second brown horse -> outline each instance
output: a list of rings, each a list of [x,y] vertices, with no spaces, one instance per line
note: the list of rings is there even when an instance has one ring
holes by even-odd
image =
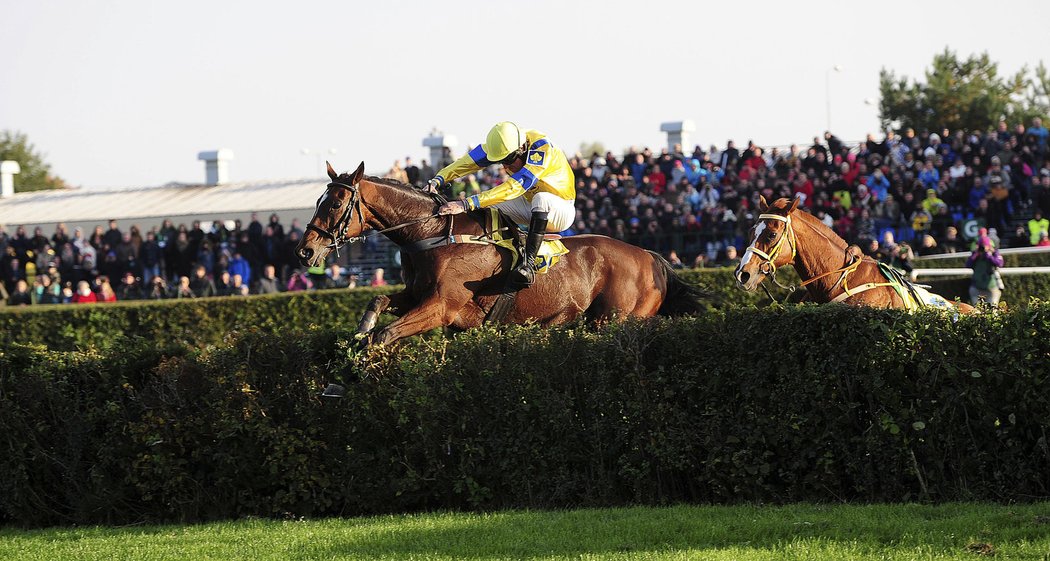
[[[375,318],[385,310],[401,317],[374,335],[375,343],[388,343],[442,326],[464,329],[480,326],[504,289],[503,275],[511,267],[511,254],[487,243],[450,243],[445,240],[485,239],[487,234],[482,213],[452,216],[434,216],[438,202],[429,195],[393,181],[364,177],[363,162],[354,173],[337,175],[329,164],[328,171],[331,180],[296,250],[303,265],[311,266],[322,264],[329,253],[341,245],[359,239],[366,230],[386,231],[385,235],[401,247],[405,289],[389,296],[377,296],[369,306],[358,331],[367,335],[375,325]],[[542,325],[561,324],[580,317],[599,319],[621,316],[646,317],[658,314],[673,315],[698,311],[701,291],[683,282],[660,255],[604,236],[580,235],[561,240],[570,251],[546,274],[538,276],[536,284],[519,292],[503,321],[515,323],[534,321]]]
[[[759,218],[751,232],[751,243],[745,251],[735,273],[739,284],[747,291],[756,290],[767,277],[775,278],[776,269],[789,264],[793,265],[799,276],[810,300],[818,303],[841,302],[853,305],[892,308],[909,308],[913,306],[901,295],[910,293],[908,288],[892,281],[883,274],[877,261],[862,255],[856,246],[850,246],[832,230],[808,213],[798,210],[799,200],[779,199],[769,204],[761,197]],[[968,304],[941,299],[946,304],[950,304],[963,313],[968,313],[974,309]]]

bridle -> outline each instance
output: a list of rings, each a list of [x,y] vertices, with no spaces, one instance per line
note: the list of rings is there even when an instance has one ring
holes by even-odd
[[[364,234],[366,226],[361,208],[363,200],[357,185],[350,185],[336,181],[327,184],[328,189],[336,187],[348,190],[351,195],[345,209],[336,222],[332,231],[316,226],[312,221],[306,225],[307,231],[313,231],[319,235],[332,241],[324,247],[335,251],[338,258],[340,248],[348,244],[364,240],[369,236]],[[394,231],[441,216],[437,212],[430,215],[415,219],[387,228],[370,232],[374,234],[381,234]],[[347,232],[354,219],[355,211],[357,215],[357,222],[361,226],[362,234],[358,236],[347,236]],[[439,195],[431,194],[436,204],[440,205],[447,201]],[[450,236],[453,224],[452,215],[449,215],[449,234]]]
[[[776,220],[784,223],[785,227],[783,232],[767,253],[757,248],[753,242],[744,253],[750,252],[762,259],[759,265],[759,272],[767,277],[780,288],[793,292],[796,287],[783,285],[776,278],[777,269],[775,262],[786,242],[791,251],[791,262],[797,257],[797,245],[791,223],[790,216],[766,213],[759,215],[758,220]],[[773,297],[763,283],[763,287],[772,300]]]
[[[325,248],[335,250],[338,257],[338,250],[344,245],[365,239],[364,235],[350,237],[346,235],[353,218],[355,209],[363,232],[365,226],[364,219],[361,209],[361,198],[357,186],[334,181],[326,186],[330,190],[333,186],[348,190],[351,195],[345,209],[333,227],[334,233],[315,225],[312,220],[305,228],[309,231],[313,231],[322,237],[332,240]]]

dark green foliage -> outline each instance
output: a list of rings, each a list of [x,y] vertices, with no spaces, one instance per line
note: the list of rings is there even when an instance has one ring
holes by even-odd
[[[106,348],[122,337],[141,337],[164,343],[183,343],[198,347],[220,344],[240,332],[253,329],[268,332],[280,333],[292,328],[350,329],[356,326],[369,301],[377,294],[388,294],[402,287],[383,287],[260,296],[150,302],[121,302],[116,304],[45,306],[0,309],[0,344],[19,343],[42,344],[53,350],[72,350],[80,348]],[[712,294],[701,303],[711,310],[768,305],[770,301],[763,291],[748,293],[738,288],[731,268],[677,271],[687,283],[701,286]],[[1006,276],[1003,300],[1012,307],[1025,306],[1031,298],[1050,299],[1050,276],[1045,275]],[[951,300],[968,301],[968,279],[938,279],[921,281],[933,287],[933,291]],[[799,278],[790,267],[778,271],[778,278],[782,284],[797,284]],[[773,294],[781,301],[789,297],[786,291],[772,286]],[[790,296],[790,301],[797,301],[804,291],[799,291]]]
[[[931,65],[925,72],[924,81],[902,77],[884,68],[880,73],[880,120],[884,129],[889,129],[892,122],[898,121],[901,128],[938,132],[942,129],[978,131],[994,128],[1002,118],[1012,125],[1018,123],[1028,124],[1032,117],[1047,118],[1050,113],[1050,82],[1045,65],[1041,61],[1031,77],[1028,67],[1023,67],[1012,75],[1000,75],[998,63],[991,60],[987,52],[962,59],[954,52],[946,48],[942,52],[935,55]]]
[[[383,287],[260,296],[150,302],[121,302],[116,304],[44,306],[0,309],[0,344],[19,343],[43,344],[52,350],[72,350],[80,348],[107,348],[122,337],[140,337],[163,343],[184,343],[196,347],[221,344],[232,336],[247,330],[282,333],[291,328],[355,329],[369,301],[377,294],[388,294],[402,287]],[[686,282],[701,286],[712,294],[701,303],[710,310],[769,305],[770,300],[763,291],[748,293],[738,288],[731,269],[701,269],[677,271]],[[1012,307],[1026,306],[1030,298],[1050,299],[1050,276],[1046,275],[1007,276],[1003,300]],[[951,300],[968,301],[968,279],[936,279],[922,282],[933,285],[933,290]],[[798,277],[791,268],[782,268],[777,277],[785,285],[798,283]],[[786,291],[773,287],[772,292],[781,301],[788,297]],[[796,301],[803,291],[797,291],[790,299]]]
[[[224,345],[199,352],[179,345],[160,349],[154,340],[125,338],[105,350],[54,353],[39,346],[7,345],[0,358],[0,521],[26,525],[182,521],[248,516],[321,516],[438,509],[538,508],[691,502],[1026,500],[1050,495],[1050,380],[1050,305],[1036,303],[1022,310],[960,318],[836,306],[729,310],[690,318],[614,324],[600,329],[505,327],[413,339],[401,347],[355,351],[349,330],[244,330]],[[324,400],[317,395],[330,380],[348,385],[344,400]]]
[[[49,349],[106,348],[122,336],[141,337],[159,342],[174,342],[200,346],[220,343],[230,336],[250,328],[279,333],[294,327],[323,326],[327,328],[355,327],[368,303],[375,295],[393,292],[396,288],[358,288],[360,289],[289,293],[275,295],[181,300],[119,302],[115,304],[40,306],[4,309],[0,314],[0,344],[16,342],[45,344]]]

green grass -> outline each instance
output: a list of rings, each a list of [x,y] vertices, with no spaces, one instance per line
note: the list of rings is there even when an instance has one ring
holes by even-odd
[[[779,507],[758,506],[641,508],[547,512],[457,513],[304,521],[250,520],[199,525],[116,528],[75,528],[35,530],[0,529],[0,557],[3,561],[220,559],[225,560],[402,559],[452,560],[539,559],[704,559],[737,560],[832,559],[927,560],[988,558],[1050,560],[1050,503],[1008,506],[983,504],[843,506],[798,505]]]

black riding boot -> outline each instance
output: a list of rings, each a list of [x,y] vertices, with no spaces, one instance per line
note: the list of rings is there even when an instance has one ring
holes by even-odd
[[[548,213],[541,211],[533,211],[522,255],[518,264],[512,271],[509,279],[510,285],[524,288],[532,285],[535,280],[535,262],[545,234],[548,220]]]

